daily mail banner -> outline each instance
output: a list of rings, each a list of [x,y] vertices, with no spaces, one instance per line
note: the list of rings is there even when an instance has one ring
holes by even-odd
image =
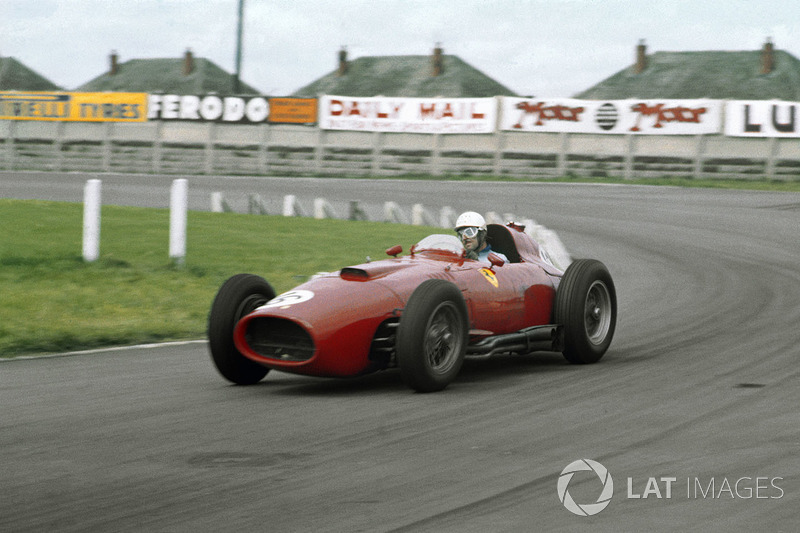
[[[172,94],[149,94],[148,116],[149,120],[238,123],[238,124],[275,123],[312,124],[317,121],[317,100],[313,98],[269,98],[261,96],[180,95]]]
[[[377,132],[434,133],[491,133],[495,131],[497,112],[497,104],[495,98],[409,98],[377,97],[352,97],[325,95],[320,98],[319,107],[319,126],[323,129],[369,131]]]
[[[796,138],[800,137],[800,102],[772,101],[730,101],[726,102],[725,134],[729,136],[752,137],[777,137]]]
[[[0,120],[9,120],[120,122],[144,122],[147,117],[147,93],[83,93],[61,92],[0,92]]]
[[[502,114],[500,129],[507,131],[586,133],[677,135],[714,134],[721,132],[722,102],[714,100],[618,100],[537,99],[504,97],[501,104]]]

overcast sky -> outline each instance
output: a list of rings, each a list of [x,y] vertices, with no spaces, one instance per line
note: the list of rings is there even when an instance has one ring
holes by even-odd
[[[438,41],[446,54],[455,55],[521,95],[572,96],[633,63],[636,44],[644,38],[649,51],[758,50],[769,37],[777,48],[800,58],[800,0],[245,0],[242,80],[267,95],[284,96],[335,69],[339,49],[346,45],[350,57],[429,54]],[[68,91],[108,70],[109,53],[116,49],[122,62],[132,59],[182,56],[187,48],[232,73],[235,69],[236,31],[238,0],[0,0],[0,56],[12,56]]]

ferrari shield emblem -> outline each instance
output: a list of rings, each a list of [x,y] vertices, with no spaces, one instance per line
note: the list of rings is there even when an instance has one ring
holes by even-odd
[[[495,287],[498,288],[498,281],[495,274],[491,269],[487,268],[483,268],[478,271]]]

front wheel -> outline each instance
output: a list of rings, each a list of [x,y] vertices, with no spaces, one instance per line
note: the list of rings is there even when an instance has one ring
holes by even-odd
[[[605,354],[611,342],[616,326],[617,303],[614,283],[605,265],[598,260],[582,259],[572,262],[565,272],[556,294],[553,312],[553,321],[563,327],[564,335],[564,344],[563,355],[569,362],[579,364],[595,363]]]
[[[212,360],[220,374],[229,381],[241,385],[255,384],[265,377],[269,369],[243,356],[235,346],[233,336],[234,328],[241,318],[275,297],[275,292],[269,283],[261,277],[250,274],[238,274],[228,279],[220,288],[212,305],[209,316],[207,333]]]
[[[454,380],[462,366],[468,340],[468,318],[466,304],[460,290],[452,283],[439,279],[429,279],[419,285],[412,294],[403,312],[398,329],[396,346],[397,362],[403,379],[412,388],[419,392],[432,392],[442,390]]]

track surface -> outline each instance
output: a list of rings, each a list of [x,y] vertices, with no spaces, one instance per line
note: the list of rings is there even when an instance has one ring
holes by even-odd
[[[393,371],[354,380],[327,380],[272,373],[257,387],[231,387],[215,373],[203,342],[0,363],[0,530],[5,531],[603,531],[796,531],[800,522],[800,352],[798,328],[800,321],[800,194],[696,190],[654,187],[281,179],[226,179],[190,177],[191,208],[208,209],[210,191],[222,191],[233,200],[256,192],[279,206],[283,194],[296,194],[301,202],[322,196],[341,205],[355,198],[373,210],[384,201],[516,213],[555,229],[574,257],[595,257],[607,263],[617,285],[620,321],[611,349],[597,366],[568,366],[557,353],[468,363],[455,383],[441,394],[410,393]],[[563,468],[581,457],[600,461],[614,478],[613,498],[605,510],[588,518],[571,514],[559,501],[556,483]],[[80,201],[86,175],[0,173],[0,197]],[[166,207],[170,177],[103,176],[103,202]],[[579,472],[568,488],[577,503],[595,503],[602,486],[594,473]]]

